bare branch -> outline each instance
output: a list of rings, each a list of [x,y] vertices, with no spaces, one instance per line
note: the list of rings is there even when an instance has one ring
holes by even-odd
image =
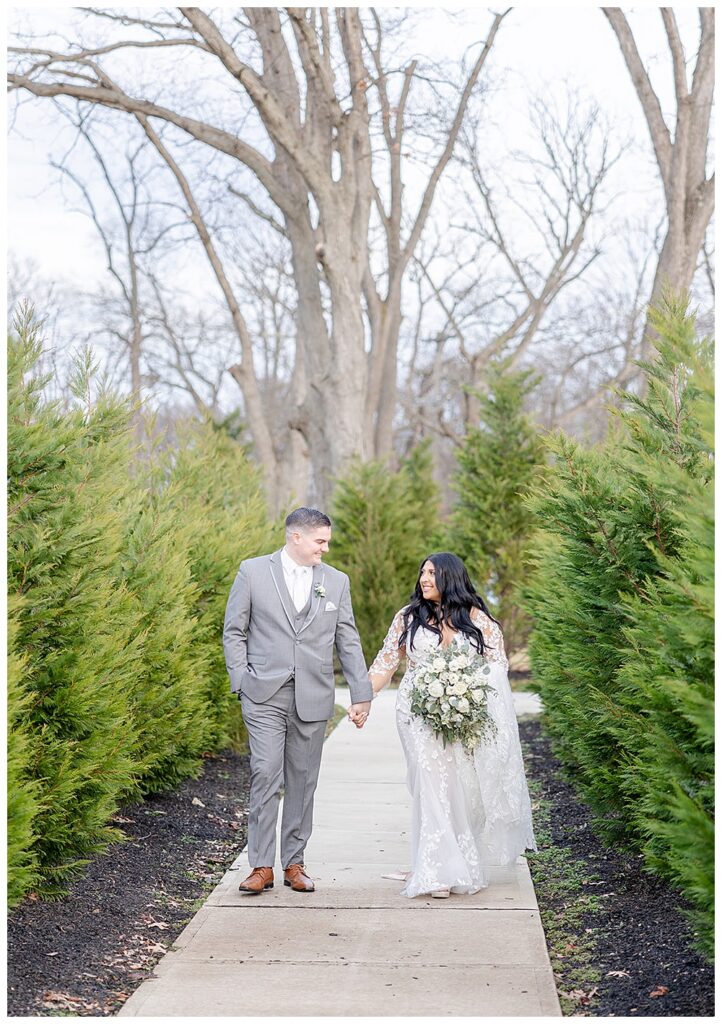
[[[686,61],[682,42],[673,10],[669,8],[660,8],[661,13],[672,57],[676,97],[678,105],[683,104],[689,95],[688,91],[686,71]]]
[[[643,108],[663,181],[667,190],[670,182],[672,155],[672,145],[669,130],[664,120],[660,104],[643,64],[628,22],[620,8],[602,8],[617,37],[622,53]]]
[[[263,467],[269,494],[275,501],[275,460],[272,441],[265,417],[261,398],[253,367],[253,349],[250,334],[216,247],[212,240],[204,219],[187,180],[180,167],[149,122],[142,114],[135,114],[146,134],[173,174],[188,205],[191,220],[195,227],[225,299],[241,346],[242,362],[230,371],[241,384],[246,404],[249,422],[260,459]]]

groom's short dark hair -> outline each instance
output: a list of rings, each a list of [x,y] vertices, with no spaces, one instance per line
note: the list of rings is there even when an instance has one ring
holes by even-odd
[[[312,529],[320,526],[331,527],[331,520],[326,514],[316,509],[302,506],[294,510],[286,517],[285,526],[287,532],[302,529]]]

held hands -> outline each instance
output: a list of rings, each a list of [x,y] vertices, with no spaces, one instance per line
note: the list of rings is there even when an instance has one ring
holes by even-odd
[[[368,718],[370,711],[371,701],[353,703],[348,710],[348,718],[355,724],[358,729],[362,728]],[[378,692],[382,687],[375,678],[369,675],[369,681],[372,686],[372,699],[376,696]]]
[[[355,724],[358,729],[362,728],[368,717],[370,711],[371,701],[352,704],[348,710],[348,718]]]

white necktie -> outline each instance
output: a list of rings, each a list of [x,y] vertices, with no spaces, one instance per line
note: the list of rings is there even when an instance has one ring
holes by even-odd
[[[297,611],[300,612],[306,602],[304,598],[304,587],[303,585],[305,573],[304,567],[298,565],[293,572],[293,600]]]

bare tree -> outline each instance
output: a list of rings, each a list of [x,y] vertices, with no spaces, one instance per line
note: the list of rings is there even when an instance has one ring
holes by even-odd
[[[714,172],[707,178],[707,160],[714,87],[714,51],[715,13],[713,7],[700,7],[699,11],[700,37],[691,84],[688,79],[687,61],[673,8],[660,8],[672,62],[676,105],[673,136],[640,54],[627,18],[620,8],[602,8],[616,35],[647,123],[664,190],[667,214],[667,230],[659,257],[650,298],[652,304],[658,299],[665,284],[676,290],[688,290],[692,282],[714,206]],[[644,335],[643,355],[648,359],[650,326],[647,320]]]
[[[457,162],[464,168],[466,183],[459,194],[463,207],[450,218],[455,230],[442,242],[424,247],[414,261],[427,305],[426,329],[412,345],[415,384],[421,389],[418,403],[428,428],[457,444],[469,425],[476,422],[478,414],[477,390],[483,387],[488,362],[503,356],[513,366],[526,361],[540,341],[544,324],[569,288],[586,279],[602,252],[602,241],[594,222],[607,210],[606,179],[622,150],[613,146],[595,104],[585,104],[572,92],[567,92],[561,109],[547,98],[532,102],[530,114],[536,142],[526,151],[517,150],[501,158],[495,149],[496,175],[486,166],[478,143],[482,135],[480,123],[469,120]],[[546,374],[553,376],[556,352],[545,360]],[[430,355],[424,369],[418,355],[425,345]],[[582,351],[581,339],[576,335],[577,355]]]
[[[374,454],[378,458],[391,450],[393,421],[397,398],[397,360],[401,315],[402,286],[407,269],[415,253],[431,210],[438,184],[453,155],[474,88],[506,12],[495,17],[484,45],[460,89],[457,103],[450,120],[440,133],[444,145],[431,167],[417,210],[412,213],[404,205],[402,174],[408,104],[417,72],[417,60],[406,66],[394,103],[390,95],[390,78],[382,52],[384,33],[380,17],[372,10],[374,29],[365,35],[367,48],[372,58],[379,104],[388,180],[387,200],[378,184],[372,183],[375,210],[382,226],[385,245],[385,288],[380,292],[369,263],[364,279],[364,288],[372,339],[366,406],[367,421],[374,424]],[[404,226],[404,214],[408,220],[408,226]]]
[[[147,275],[147,283],[154,299],[145,309],[145,329],[148,342],[145,353],[149,386],[155,390],[168,389],[188,395],[198,416],[219,422],[225,419],[221,398],[227,365],[235,350],[236,340],[228,328],[226,317],[214,317],[201,310],[190,311],[180,302],[177,290],[163,286],[152,269]]]
[[[287,422],[312,454],[319,495],[327,495],[331,479],[355,453],[365,457],[389,449],[396,395],[396,363],[402,279],[416,247],[441,176],[448,163],[469,101],[504,14],[494,16],[488,38],[462,81],[446,138],[442,138],[419,206],[402,238],[401,141],[404,128],[404,107],[415,71],[413,63],[405,69],[395,114],[387,90],[388,75],[381,63],[381,21],[370,12],[373,26],[366,35],[359,9],[247,8],[242,18],[187,7],[152,19],[98,10],[91,14],[137,31],[136,37],[97,45],[74,44],[65,52],[33,46],[11,48],[17,63],[9,76],[10,87],[42,97],[68,97],[124,112],[138,119],[150,137],[160,138],[153,123],[164,122],[190,139],[223,154],[250,171],[276,209],[290,245],[297,292],[297,389]],[[235,117],[226,128],[192,110],[193,99],[175,105],[128,92],[110,73],[112,55],[134,47],[168,52],[184,47],[203,72],[221,73],[236,107],[239,89],[248,102],[241,132]],[[245,343],[233,374],[242,388],[248,423],[268,480],[278,478],[278,469],[252,366],[252,344]],[[373,175],[370,92],[376,91],[389,154],[390,182],[387,202]],[[372,203],[386,228],[388,242],[385,288],[380,289],[369,268],[368,241]],[[183,189],[180,160],[167,144],[163,157]],[[238,303],[229,292],[226,297],[239,337],[245,336]],[[217,260],[214,270],[221,285],[228,272]],[[206,254],[213,265],[213,246],[205,242]],[[200,209],[195,228],[203,234]],[[371,338],[371,353],[366,352],[367,329]],[[369,321],[364,323],[362,295]]]
[[[64,109],[63,113],[75,128],[78,137],[91,156],[102,185],[99,195],[89,187],[87,169],[83,175],[76,170],[67,153],[60,161],[50,160],[51,165],[67,180],[71,182],[82,200],[82,210],[92,221],[104,250],[107,270],[116,285],[115,292],[102,289],[87,300],[95,307],[109,346],[109,354],[117,367],[122,363],[129,368],[129,386],[136,432],[140,438],[143,432],[142,395],[145,374],[143,366],[147,316],[142,293],[148,265],[156,262],[162,239],[178,225],[157,216],[152,199],[152,187],[148,180],[153,171],[147,161],[146,145],[141,137],[127,139],[122,159],[118,159],[116,138],[112,143],[112,158],[107,155],[107,140],[101,141],[99,123],[79,109]]]
[[[253,341],[220,252],[210,232],[199,203],[183,170],[144,113],[136,110],[135,115],[150,141],[173,175],[181,191],[187,207],[189,217],[203,246],[228,308],[234,328],[240,344],[241,360],[230,367],[230,372],[241,388],[245,407],[258,457],[263,469],[267,498],[272,508],[276,506],[278,465],[273,452],[272,432],[264,412],[261,394],[253,365]]]

